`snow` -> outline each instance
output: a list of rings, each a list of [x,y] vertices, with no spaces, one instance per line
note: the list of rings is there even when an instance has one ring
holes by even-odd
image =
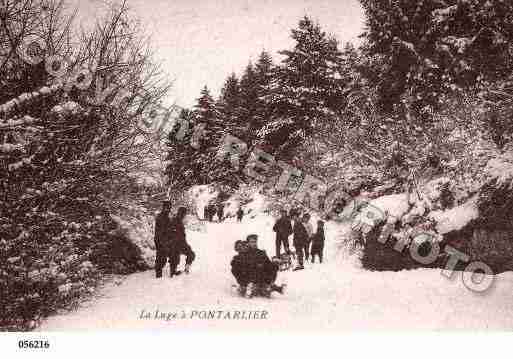
[[[472,199],[454,208],[444,211],[438,210],[430,213],[430,217],[434,219],[437,223],[437,230],[439,234],[444,234],[461,229],[472,220],[478,218],[479,214],[477,206],[477,197],[473,197]]]
[[[7,113],[13,110],[17,107],[24,103],[37,98],[37,97],[50,95],[53,92],[58,90],[62,86],[57,84],[50,87],[44,86],[37,91],[29,93],[24,93],[17,97],[3,104],[0,104],[0,113]]]
[[[78,103],[77,103],[73,101],[67,101],[67,102],[54,106],[51,110],[51,112],[58,114],[69,113],[75,113],[82,108],[81,107]]]
[[[111,217],[126,234],[131,243],[135,244],[141,251],[142,258],[148,266],[153,266],[155,262],[155,249],[153,231],[154,233],[154,219],[144,215],[140,215],[139,218],[131,217],[129,219],[111,214]]]
[[[458,8],[458,5],[454,5],[441,9],[437,9],[432,12],[433,19],[435,23],[440,23],[445,21],[446,20],[456,12]]]
[[[497,179],[500,184],[511,182],[513,178],[513,163],[509,161],[507,157],[503,158],[495,158],[490,160],[486,166],[485,173],[489,176]]]
[[[18,144],[14,144],[4,143],[5,144],[0,144],[0,152],[9,153],[7,152],[12,152],[16,150],[20,150],[23,149],[23,146]]]
[[[15,120],[14,119],[10,119],[6,121],[2,122],[0,122],[0,129],[7,129],[12,128],[23,125],[27,125],[36,122],[36,119],[32,118],[31,116],[25,115],[23,118]]]
[[[240,205],[240,200],[232,198],[228,201],[227,200],[224,210],[224,216],[227,217],[231,217],[235,216],[238,209]],[[247,211],[244,212],[247,213]]]
[[[465,52],[468,47],[472,45],[473,39],[465,37],[448,36],[441,39],[442,42],[453,46],[457,51],[457,53],[462,54]]]
[[[253,214],[256,213],[261,212],[265,210],[267,206],[267,202],[264,196],[260,193],[254,193],[252,196],[252,201],[243,207],[245,211],[245,213],[249,212]]]
[[[225,217],[232,217],[236,216],[237,210],[241,207],[245,214],[252,213],[253,216],[255,213],[264,211],[266,206],[266,201],[264,197],[259,193],[259,188],[256,186],[241,186],[225,203],[224,213]]]
[[[209,202],[218,196],[218,191],[214,190],[211,186],[207,185],[199,185],[197,186],[193,186],[190,190],[190,194],[193,200],[195,208],[196,214],[200,217],[198,218],[203,218],[203,213],[204,207],[211,203]]]
[[[278,330],[295,331],[299,330],[412,329],[513,329],[513,302],[510,297],[513,287],[513,273],[504,273],[498,276],[494,285],[486,295],[478,295],[465,288],[458,273],[452,281],[440,274],[440,270],[424,269],[395,272],[372,272],[361,269],[356,258],[343,251],[341,233],[347,232],[348,224],[328,222],[326,226],[326,264],[309,265],[301,272],[280,272],[277,282],[288,282],[286,295],[273,294],[273,299],[254,298],[250,300],[236,296],[230,287],[234,281],[229,270],[229,263],[233,254],[233,242],[251,233],[259,233],[259,246],[273,254],[274,237],[272,230],[273,218],[261,214],[253,219],[244,219],[241,225],[231,218],[223,223],[206,223],[206,232],[187,232],[188,238],[197,255],[197,261],[193,264],[191,274],[172,278],[155,279],[152,270],[122,277],[103,287],[95,298],[82,304],[78,310],[60,313],[47,319],[38,330],[47,331],[96,330],[112,329],[127,330],[139,329],[168,330],[250,331],[255,330]],[[141,311],[153,312],[157,309],[162,312],[187,312],[205,310],[266,310],[269,318],[265,320],[216,320],[184,319],[160,320],[139,318]],[[392,206],[387,203],[388,208],[402,210],[402,206]]]
[[[398,39],[400,38],[395,38],[396,42],[397,40],[401,46],[413,53],[417,54],[416,49],[415,51],[415,47],[412,43],[402,40]]]
[[[379,209],[383,214],[383,215],[388,214],[388,218],[392,219],[394,222],[401,218],[408,212],[409,208],[408,197],[406,193],[396,194],[383,196],[372,200],[368,203],[372,206]]]
[[[445,185],[450,185],[452,182],[450,178],[446,177],[440,177],[430,181],[424,186],[423,191],[431,201],[435,201],[439,199],[441,195],[441,188]]]
[[[11,164],[8,165],[8,169],[9,171],[13,171],[17,170],[25,165],[27,165],[31,163],[34,157],[32,154],[32,156],[25,158],[15,163]]]

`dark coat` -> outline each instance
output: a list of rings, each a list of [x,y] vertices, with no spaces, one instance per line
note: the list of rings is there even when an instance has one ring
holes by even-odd
[[[218,217],[223,217],[224,211],[224,206],[223,204],[219,204],[217,207],[217,213]]]
[[[293,245],[296,247],[300,247],[306,245],[308,242],[308,233],[306,229],[303,224],[299,221],[295,221],[293,231],[294,236],[293,237]]]
[[[325,238],[324,231],[323,229],[318,229],[316,233],[312,236],[312,243],[311,252],[314,253],[321,253],[324,247]]]
[[[240,270],[244,265],[245,262],[244,255],[243,253],[239,253],[232,258],[231,264],[232,270],[240,271]]]
[[[236,255],[232,258],[231,265],[231,269],[232,273],[240,284],[242,282],[246,282],[247,284],[248,278],[248,271],[246,263],[246,259],[245,257],[246,253],[240,253]]]
[[[277,235],[281,236],[286,237],[293,233],[292,225],[290,219],[287,217],[280,217],[276,222],[273,227],[273,231],[277,233]]]
[[[182,220],[175,216],[171,221],[170,225],[171,227],[171,237],[172,241],[181,242],[185,242],[186,240],[185,227]]]
[[[265,251],[260,249],[248,249],[248,251],[243,254],[244,268],[246,274],[248,279],[248,282],[261,283],[273,282],[275,278],[277,269],[277,265],[271,262]]]
[[[173,230],[172,229],[173,227],[170,219],[168,215],[161,212],[157,215],[156,219],[155,228],[155,236],[154,238],[157,251],[162,250],[169,247],[172,239]]]
[[[246,263],[247,267],[251,270],[257,270],[262,268],[271,263],[271,262],[265,251],[260,249],[253,249],[249,248],[244,254],[244,258],[243,258]]]
[[[319,228],[316,233],[312,236],[312,239],[314,243],[324,243],[325,239],[324,229],[321,229]]]

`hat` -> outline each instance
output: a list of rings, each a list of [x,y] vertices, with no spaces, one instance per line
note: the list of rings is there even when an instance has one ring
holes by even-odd
[[[258,240],[258,235],[256,234],[251,234],[247,236],[246,241],[248,241],[252,239],[254,239]]]

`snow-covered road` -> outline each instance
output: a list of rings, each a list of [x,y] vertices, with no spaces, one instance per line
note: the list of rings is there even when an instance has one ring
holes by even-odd
[[[100,297],[87,302],[78,310],[53,316],[43,323],[39,330],[53,331],[117,329],[214,330],[314,330],[392,329],[513,329],[513,272],[497,276],[494,286],[487,293],[477,294],[466,289],[457,274],[452,281],[440,275],[440,271],[427,269],[397,272],[369,272],[359,268],[355,259],[334,253],[335,245],[327,245],[328,263],[312,265],[299,272],[281,272],[277,280],[289,283],[286,295],[273,294],[273,299],[255,298],[250,300],[236,296],[231,287],[233,282],[229,266],[235,240],[244,238],[248,233],[257,233],[260,237],[260,246],[270,254],[274,252],[273,245],[272,218],[264,216],[245,219],[243,224],[236,223],[231,219],[221,224],[206,224],[206,232],[188,232],[188,240],[198,255],[191,274],[157,280],[151,271],[126,276],[120,285],[112,283],[103,288]],[[205,310],[230,312],[233,317],[235,311],[267,311],[267,319],[199,319],[197,313],[192,320],[191,315]],[[155,310],[166,313],[177,313],[177,318],[154,319]],[[328,226],[327,241],[333,241],[335,229]],[[149,319],[140,319],[142,311],[151,315]]]

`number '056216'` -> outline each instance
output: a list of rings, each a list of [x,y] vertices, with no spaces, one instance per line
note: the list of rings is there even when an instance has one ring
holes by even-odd
[[[47,349],[51,346],[48,340],[18,340],[18,345],[20,349]]]

